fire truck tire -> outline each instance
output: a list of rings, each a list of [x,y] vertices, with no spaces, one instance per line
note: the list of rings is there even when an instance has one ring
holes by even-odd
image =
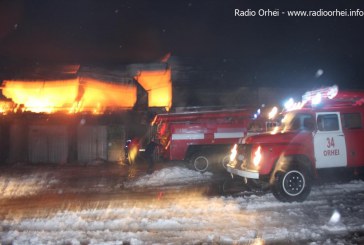
[[[287,202],[301,202],[305,200],[309,194],[311,189],[311,180],[309,176],[307,168],[301,167],[302,168],[294,167],[296,168],[291,168],[284,172],[277,172],[275,175],[274,184],[273,182],[272,191],[273,195],[280,201]]]
[[[195,170],[200,172],[204,172],[208,169],[209,165],[209,159],[205,156],[202,154],[195,154],[192,158],[192,163]]]

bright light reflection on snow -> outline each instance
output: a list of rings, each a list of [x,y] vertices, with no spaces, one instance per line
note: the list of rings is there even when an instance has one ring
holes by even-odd
[[[339,222],[341,217],[340,213],[336,210],[335,210],[332,215],[329,221],[330,224],[335,224]]]

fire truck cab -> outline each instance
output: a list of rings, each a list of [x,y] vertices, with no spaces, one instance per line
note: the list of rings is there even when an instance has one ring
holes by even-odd
[[[251,122],[252,114],[251,110],[245,109],[222,109],[217,110],[192,111],[173,113],[157,114],[152,123],[152,136],[159,141],[160,145],[158,149],[158,157],[164,160],[177,161],[183,161],[189,163],[195,170],[203,172],[207,170],[212,170],[222,166],[226,167],[226,165],[229,161],[231,147],[241,138],[245,136],[250,122]]]
[[[304,201],[310,193],[312,179],[319,177],[318,170],[327,169],[334,169],[340,171],[343,167],[354,171],[364,166],[364,153],[362,145],[364,137],[364,127],[363,123],[364,109],[364,92],[339,91],[337,85],[332,87],[306,92],[302,97],[302,102],[296,103],[290,101],[288,108],[282,114],[281,125],[270,132],[246,137],[241,144],[234,145],[231,151],[230,160],[226,170],[232,174],[243,177],[246,182],[251,181],[258,182],[265,186],[269,186],[272,192],[277,199],[285,202]]]

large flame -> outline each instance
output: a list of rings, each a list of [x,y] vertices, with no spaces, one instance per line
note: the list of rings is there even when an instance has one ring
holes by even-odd
[[[148,95],[148,107],[165,107],[168,111],[171,106],[172,102],[172,91],[171,72],[170,68],[165,70],[141,71],[136,78],[139,84],[147,91]]]
[[[78,79],[71,79],[73,80],[51,81],[4,81],[3,86],[3,95],[7,97],[12,99],[16,104],[24,106],[25,111],[30,111],[38,113],[41,112],[50,113],[61,110],[64,110],[71,107],[77,95],[78,87]]]
[[[83,78],[80,87],[79,96],[82,96],[80,100],[76,102],[78,106],[81,111],[91,111],[97,114],[101,113],[108,109],[112,109],[129,108],[133,107],[136,102],[136,86],[132,85],[119,84],[111,83],[107,83],[93,79],[87,78],[89,79]]]
[[[11,99],[15,106],[14,108],[5,103],[1,104],[0,113],[18,110],[40,113],[69,112],[69,113],[88,112],[99,114],[109,110],[130,109],[135,105],[137,98],[137,89],[135,84],[116,83],[87,77],[78,77],[73,79],[47,81],[39,80],[35,81],[15,80],[5,80],[2,85],[2,93],[6,98]],[[160,70],[139,70],[138,74],[135,78],[148,93],[148,107],[165,107],[168,111],[172,103],[172,93],[171,70],[169,68]]]
[[[109,83],[108,82],[82,78],[81,83],[79,78],[74,79],[51,81],[4,81],[2,91],[3,95],[12,100],[14,103],[23,107],[25,111],[49,113],[60,112],[89,112],[98,114],[103,112],[108,109],[132,108],[136,101],[136,86],[132,85]]]

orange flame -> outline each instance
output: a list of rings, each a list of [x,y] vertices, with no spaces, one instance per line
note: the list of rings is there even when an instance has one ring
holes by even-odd
[[[171,73],[171,69],[165,70],[143,71],[140,71],[139,75],[135,77],[139,84],[147,91],[148,95],[148,107],[165,107],[168,111],[172,104],[172,90]]]
[[[48,113],[61,112],[75,113],[80,112],[88,112],[98,114],[102,113],[106,110],[111,109],[130,108],[136,103],[136,85],[130,85],[111,83],[90,79],[82,79],[81,83],[79,78],[74,79],[51,81],[4,81],[3,86],[3,95],[10,99],[20,107],[24,107],[25,111]]]
[[[14,104],[12,102],[8,101],[0,101],[0,114],[7,114],[8,112],[13,110],[14,106]]]
[[[47,82],[41,81],[4,81],[3,95],[7,97],[12,99],[15,103],[19,105],[23,105],[26,111],[51,113],[71,106],[77,94],[78,83],[78,79],[72,79],[74,80],[56,81],[51,81]]]
[[[129,108],[133,107],[136,101],[136,86],[132,85],[109,83],[104,82],[93,79],[88,79],[82,78],[82,80],[79,91],[79,95],[80,99],[74,103],[73,111],[77,112],[80,111],[90,111],[95,114],[99,114],[104,112],[107,109]]]

